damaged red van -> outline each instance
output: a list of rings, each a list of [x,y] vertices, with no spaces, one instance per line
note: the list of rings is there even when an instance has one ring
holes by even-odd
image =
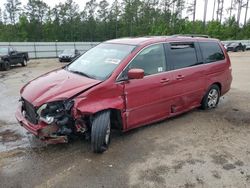
[[[117,39],[104,42],[91,49],[68,65],[43,75],[27,83],[20,91],[21,95],[20,104],[16,113],[17,121],[27,130],[48,143],[65,143],[71,135],[81,135],[90,138],[93,151],[100,153],[106,150],[110,142],[110,135],[111,129],[118,129],[125,131],[180,114],[197,107],[204,109],[216,108],[221,96],[229,91],[232,80],[230,60],[226,51],[219,40],[215,39],[199,37],[170,36],[168,37],[150,37]]]

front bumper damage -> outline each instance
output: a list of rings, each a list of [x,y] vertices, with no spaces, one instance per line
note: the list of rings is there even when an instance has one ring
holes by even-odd
[[[17,120],[21,126],[34,135],[39,139],[44,142],[48,144],[68,143],[69,139],[69,134],[70,136],[71,132],[68,132],[68,134],[64,134],[65,132],[67,133],[67,131],[64,131],[64,133],[62,133],[62,128],[61,126],[55,123],[49,124],[49,125],[42,121],[39,121],[38,124],[34,124],[27,120],[22,112],[22,104],[19,104],[15,115]],[[82,120],[80,125],[79,122],[81,121],[77,121],[78,123],[75,130],[77,131],[75,132],[85,133],[87,129],[86,130],[86,126]]]

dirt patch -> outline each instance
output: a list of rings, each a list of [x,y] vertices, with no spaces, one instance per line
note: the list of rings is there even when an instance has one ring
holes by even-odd
[[[215,170],[211,172],[213,177],[215,177],[217,179],[221,179],[221,176],[218,171]]]
[[[0,163],[0,167],[5,165],[5,163],[8,163],[8,160],[12,160],[16,158],[21,157],[25,155],[25,150],[19,149],[15,149],[10,151],[5,152],[1,152]]]
[[[236,125],[240,125],[245,124],[250,125],[250,113],[239,109],[232,109],[232,110],[226,113],[225,119],[230,122]]]
[[[186,159],[188,160],[174,161],[175,164],[171,167],[174,169],[175,173],[179,172],[177,171],[183,168],[183,166],[188,165],[194,165],[198,163],[203,164],[205,163],[205,161],[198,159]]]
[[[225,155],[211,155],[212,160],[213,158],[212,162],[219,165],[223,165],[227,163],[228,163],[227,156]]]
[[[235,169],[236,168],[235,165],[229,163],[224,165],[223,164],[223,169],[228,170]]]
[[[146,180],[150,182],[156,182],[161,185],[165,185],[166,181],[164,177],[165,176],[166,176],[169,170],[170,169],[166,166],[162,165],[163,166],[159,166],[153,169],[149,169],[140,174],[140,180]]]
[[[235,162],[234,165],[239,166],[243,166],[245,164],[241,161],[239,160]]]
[[[195,184],[193,183],[186,183],[184,186],[184,188],[194,188],[195,186]]]
[[[13,158],[23,156],[24,153],[25,155],[25,150],[21,149],[16,149],[9,151],[5,152],[1,152],[1,156],[3,159],[6,158]]]
[[[8,125],[8,123],[2,120],[0,120],[0,127],[6,125]]]
[[[0,79],[1,79],[5,78],[6,74],[5,73],[1,73],[0,75]]]
[[[4,143],[9,142],[13,142],[21,139],[22,137],[21,135],[15,132],[8,129],[2,132],[0,132],[0,142]]]

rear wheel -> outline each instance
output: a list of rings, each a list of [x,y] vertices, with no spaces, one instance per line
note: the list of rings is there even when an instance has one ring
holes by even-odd
[[[206,94],[203,98],[201,105],[201,108],[204,109],[209,109],[216,108],[219,102],[220,94],[220,87],[219,89],[218,85],[212,85],[209,89]]]
[[[27,60],[24,58],[22,63],[20,64],[23,66],[27,66]]]
[[[108,148],[110,141],[111,126],[110,115],[110,111],[102,111],[104,112],[97,113],[94,117],[91,130],[91,141],[92,151],[96,153],[100,153],[104,152]]]
[[[6,71],[10,69],[10,65],[9,61],[4,61],[3,63],[3,67],[2,67],[4,71]]]

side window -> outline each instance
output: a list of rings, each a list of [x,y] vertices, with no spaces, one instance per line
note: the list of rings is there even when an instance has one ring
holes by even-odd
[[[197,59],[196,52],[195,48],[194,43],[174,43],[170,44],[170,55],[169,53],[170,62],[173,66],[173,69],[179,69],[196,65],[198,64]]]
[[[14,50],[11,46],[9,49],[9,52],[13,52]]]
[[[199,42],[200,46],[203,56],[205,62],[208,63],[209,63],[222,60],[226,58],[225,57],[224,54],[222,50],[217,42]]]
[[[155,44],[144,49],[134,58],[128,67],[130,69],[135,68],[139,68],[144,70],[145,76],[154,74],[166,71],[166,65],[164,48],[163,44]]]

